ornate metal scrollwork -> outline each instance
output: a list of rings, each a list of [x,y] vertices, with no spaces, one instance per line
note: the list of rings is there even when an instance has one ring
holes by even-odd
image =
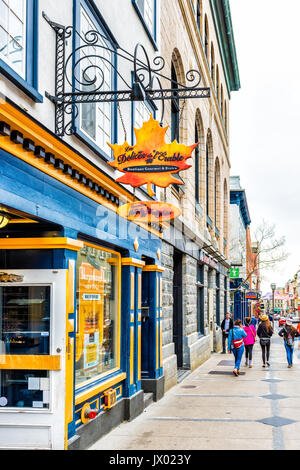
[[[210,98],[210,88],[199,87],[201,80],[201,76],[198,70],[191,70],[186,73],[186,82],[189,86],[174,81],[168,76],[162,73],[166,65],[164,57],[157,56],[151,61],[144,46],[138,42],[133,54],[120,47],[116,49],[109,46],[110,42],[108,38],[98,31],[91,30],[81,34],[71,26],[65,27],[50,20],[43,11],[43,16],[56,33],[56,72],[55,95],[45,94],[56,106],[55,132],[58,136],[69,135],[74,132],[74,123],[79,114],[79,105],[85,103],[135,101],[158,101],[162,102],[161,111],[161,124],[164,117],[164,101],[172,99]],[[124,89],[118,90],[108,90],[105,81],[104,67],[108,67],[118,76],[118,81],[124,85]],[[129,63],[134,77],[133,84],[129,83],[114,62],[115,57]],[[75,35],[78,44],[66,58],[66,44],[68,40],[73,40]],[[170,89],[162,86],[163,82],[170,83]]]

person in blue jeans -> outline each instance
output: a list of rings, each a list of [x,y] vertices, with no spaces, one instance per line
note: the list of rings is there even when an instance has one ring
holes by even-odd
[[[233,372],[235,376],[239,376],[240,367],[244,350],[244,343],[243,338],[247,337],[246,333],[242,327],[242,321],[238,318],[234,323],[234,327],[230,330],[228,338],[228,353],[233,353],[235,358],[235,366]]]
[[[291,368],[293,365],[293,360],[294,344],[295,338],[300,336],[299,332],[297,330],[293,325],[291,321],[287,320],[286,324],[285,325],[279,332],[279,336],[283,337],[285,346],[288,365],[288,368]]]

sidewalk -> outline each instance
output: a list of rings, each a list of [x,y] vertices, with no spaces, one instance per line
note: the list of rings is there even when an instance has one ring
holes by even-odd
[[[264,369],[261,365],[261,350],[258,341],[254,347],[254,364],[252,369],[242,367],[240,377],[233,377],[233,355],[214,354],[211,358],[179,384],[171,389],[160,401],[146,408],[143,414],[131,422],[125,422],[91,446],[89,450],[230,450],[238,449],[247,450],[283,450],[300,449],[300,350],[296,342],[293,368],[288,369],[283,341],[275,331],[271,347],[271,367]]]

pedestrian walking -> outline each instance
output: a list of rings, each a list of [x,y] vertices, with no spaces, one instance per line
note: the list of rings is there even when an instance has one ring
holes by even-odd
[[[243,339],[247,337],[246,333],[242,327],[242,323],[240,319],[237,319],[234,323],[234,328],[229,331],[228,340],[228,353],[233,353],[235,358],[235,366],[233,372],[235,376],[238,376],[240,371],[240,366],[242,358],[244,351],[244,344]]]
[[[300,334],[294,326],[293,327],[292,321],[288,320],[287,321],[285,325],[279,332],[279,336],[283,337],[285,346],[288,365],[288,368],[291,368],[293,365],[293,357],[294,347],[295,337],[299,337],[300,335]]]
[[[267,315],[262,315],[260,319],[261,319],[261,321],[258,327],[257,331],[257,335],[260,339],[260,344],[262,352],[262,355],[263,367],[270,366],[270,362],[269,361],[270,355],[271,337],[273,334],[273,329],[271,324]]]
[[[225,354],[226,354],[226,340],[228,340],[229,331],[233,328],[233,321],[230,317],[230,314],[227,312],[225,315],[225,317],[221,324],[222,334],[222,341],[223,349],[222,353]]]
[[[250,316],[245,318],[245,322],[244,331],[246,332],[247,336],[244,340],[245,352],[245,366],[249,366],[249,368],[252,368],[252,363],[253,347],[255,343],[256,337],[256,331],[255,326],[252,324]]]

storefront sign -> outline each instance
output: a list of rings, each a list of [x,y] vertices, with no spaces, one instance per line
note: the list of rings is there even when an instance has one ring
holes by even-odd
[[[203,252],[200,255],[200,260],[206,264],[213,268],[216,268],[217,264],[216,263],[213,259]]]
[[[121,216],[131,221],[134,221],[146,223],[160,223],[164,222],[169,221],[179,216],[181,212],[179,208],[171,204],[163,202],[144,201],[140,201],[134,203],[126,204],[120,207],[117,212]]]
[[[192,153],[199,143],[188,146],[182,144],[178,144],[176,140],[170,144],[165,143],[165,135],[169,126],[162,128],[158,121],[154,120],[152,114],[148,122],[144,122],[141,129],[134,129],[136,137],[136,145],[130,146],[126,141],[123,145],[113,144],[107,144],[112,148],[115,161],[109,163],[111,166],[125,174],[115,181],[125,184],[129,184],[133,187],[139,187],[146,184],[151,196],[151,184],[164,188],[171,184],[175,184],[179,185],[183,183],[172,175],[192,167],[186,163],[187,159],[191,158]]]
[[[230,278],[235,279],[239,278],[240,276],[239,268],[231,268],[230,271]]]
[[[248,291],[247,293],[246,291],[245,297],[246,299],[253,300],[259,300],[260,296],[260,294],[258,292],[254,291]]]

